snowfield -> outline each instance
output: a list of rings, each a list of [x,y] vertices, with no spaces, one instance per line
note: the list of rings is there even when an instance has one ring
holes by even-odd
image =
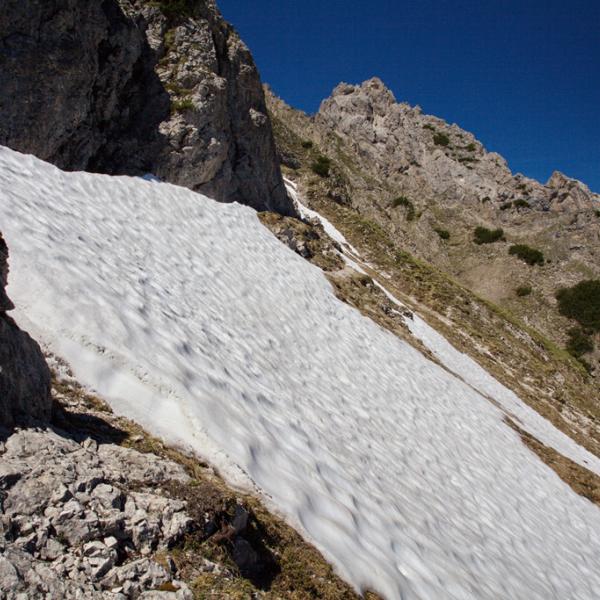
[[[600,476],[600,459],[575,442],[525,403],[513,392],[499,382],[476,362],[471,358],[453,347],[445,338],[414,312],[412,318],[404,317],[404,321],[412,334],[421,341],[446,368],[483,395],[495,401],[516,424],[539,440],[580,465]],[[294,183],[286,179],[286,186],[300,213],[303,217],[320,221],[327,233],[338,242],[343,250],[342,257],[349,266],[366,275],[370,274],[355,261],[361,260],[360,254],[335,227],[331,222],[317,212],[308,208],[303,204]],[[408,308],[378,281],[374,282],[393,303],[402,308]],[[374,268],[367,264],[370,269]]]
[[[107,398],[117,412],[129,416],[170,441],[184,443],[216,463],[237,483],[252,481],[288,519],[318,545],[343,576],[358,588],[370,587],[392,600],[457,600],[597,600],[600,596],[600,510],[571,489],[522,444],[518,435],[502,422],[503,413],[466,383],[426,359],[414,349],[336,299],[323,274],[277,241],[246,206],[219,204],[183,188],[136,179],[63,172],[32,157],[0,148],[0,225],[11,251],[10,296],[20,308],[15,317],[71,364],[77,376]]]

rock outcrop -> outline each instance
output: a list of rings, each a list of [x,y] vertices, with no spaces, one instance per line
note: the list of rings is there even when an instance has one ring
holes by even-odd
[[[8,592],[7,598],[19,598],[19,593],[26,593],[27,597],[70,598],[137,598],[169,582],[175,599],[191,599],[192,595],[186,585],[174,580],[173,573],[152,558],[156,550],[168,550],[190,530],[192,520],[185,512],[185,503],[148,490],[169,481],[187,482],[189,478],[180,465],[129,449],[109,444],[99,445],[91,437],[79,442],[50,430],[23,429],[12,435],[0,448],[2,459],[0,467],[1,510],[0,519],[0,591]]]
[[[96,3],[79,0],[5,0],[0,18],[0,143],[22,152],[34,154],[65,169],[136,175],[151,173],[172,183],[183,185],[225,202],[238,201],[262,210],[272,210],[285,214],[295,213],[282,181],[260,79],[251,54],[230,25],[225,22],[212,0],[191,0],[150,2],[146,0],[105,0]]]
[[[5,289],[8,273],[8,248],[0,233],[0,427],[9,428],[17,424],[24,424],[48,421],[51,411],[50,384],[50,373],[38,344],[26,333],[20,330],[13,320],[6,313],[14,307],[7,295]]]
[[[600,198],[579,182],[555,173],[546,186],[519,174],[513,175],[503,157],[496,153],[487,151],[473,134],[433,116],[423,114],[420,107],[397,102],[392,92],[376,77],[359,85],[340,84],[328,99],[324,100],[315,119],[315,124],[321,131],[335,132],[362,160],[372,174],[393,185],[398,192],[418,194],[421,198],[450,203],[479,203],[486,197],[492,204],[524,199],[531,205],[546,210],[562,211],[565,201],[572,198],[574,208],[590,210]]]

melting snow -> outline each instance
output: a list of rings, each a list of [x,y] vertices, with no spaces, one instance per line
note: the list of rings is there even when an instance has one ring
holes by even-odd
[[[337,299],[323,274],[275,240],[248,207],[219,204],[182,188],[135,179],[63,172],[34,158],[0,148],[0,226],[11,249],[11,295],[34,332],[72,363],[77,376],[106,396],[117,411],[137,419],[154,432],[189,445],[226,468],[230,478],[245,472],[291,522],[312,539],[356,587],[370,586],[392,600],[597,599],[600,588],[600,510],[577,495],[520,442],[519,436],[502,422],[503,413],[473,389]]]

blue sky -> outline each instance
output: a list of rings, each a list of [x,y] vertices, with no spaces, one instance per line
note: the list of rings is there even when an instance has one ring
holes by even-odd
[[[545,181],[556,168],[587,183],[594,191],[600,192],[600,0],[378,0],[364,1],[320,0],[218,0],[222,13],[234,25],[253,52],[264,82],[270,83],[277,94],[290,104],[312,114],[340,81],[356,83],[378,75],[398,97],[473,132],[488,148],[504,155],[513,170]]]

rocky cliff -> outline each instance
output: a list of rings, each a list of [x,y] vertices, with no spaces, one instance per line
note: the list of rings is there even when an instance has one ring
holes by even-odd
[[[136,175],[152,173],[168,181],[208,194],[221,201],[238,201],[260,209],[274,210],[286,214],[294,213],[282,182],[259,75],[249,51],[230,25],[226,24],[212,0],[104,0],[98,3],[79,0],[5,0],[0,18],[0,144],[35,155],[65,169]]]
[[[5,292],[8,272],[8,248],[0,233],[0,427],[11,427],[16,424],[25,424],[38,421],[43,422],[49,419],[51,410],[50,387],[50,374],[40,348],[25,332],[21,331],[6,312],[15,308]]]

